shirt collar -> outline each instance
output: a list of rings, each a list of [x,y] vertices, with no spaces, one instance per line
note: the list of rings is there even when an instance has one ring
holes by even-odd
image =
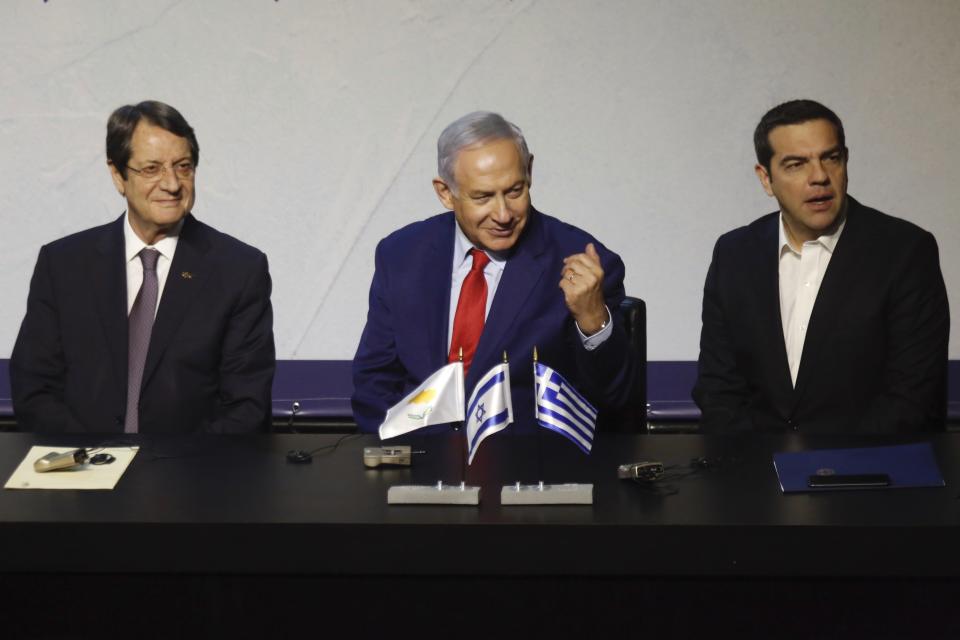
[[[469,259],[469,250],[476,248],[466,236],[460,227],[459,223],[455,221],[455,240],[454,263],[454,271]],[[487,250],[483,250],[485,254],[489,257],[492,265],[499,270],[504,270],[507,259],[507,252],[494,252]]]
[[[136,258],[142,249],[148,246],[133,230],[129,220],[129,212],[125,217],[124,231],[125,249],[125,261],[129,262]],[[179,235],[185,219],[181,219],[170,233],[150,247],[159,251],[161,255],[167,259],[172,261],[173,256],[177,245]]]
[[[832,254],[838,242],[846,223],[846,216],[843,212],[840,223],[834,231],[830,234],[822,235],[812,242],[821,244],[828,252]],[[779,232],[779,254],[781,257],[788,251],[799,254],[790,244],[787,238],[783,214],[781,211],[779,218],[778,230]]]

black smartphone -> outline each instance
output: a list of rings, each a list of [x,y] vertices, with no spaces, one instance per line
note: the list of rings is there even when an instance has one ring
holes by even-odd
[[[813,488],[855,488],[884,487],[890,485],[890,477],[886,474],[834,474],[830,475],[812,475],[808,477],[808,487]]]

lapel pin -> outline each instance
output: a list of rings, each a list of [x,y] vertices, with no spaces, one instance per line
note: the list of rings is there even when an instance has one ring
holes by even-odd
[[[188,280],[193,278],[193,276],[192,272],[188,271],[184,271],[180,273],[181,277],[181,278],[185,279],[189,279]]]

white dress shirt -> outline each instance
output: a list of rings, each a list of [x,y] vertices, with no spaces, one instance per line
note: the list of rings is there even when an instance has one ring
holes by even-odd
[[[475,247],[460,229],[459,224],[455,224],[455,241],[451,285],[450,304],[448,316],[448,334],[447,351],[449,352],[456,312],[463,282],[471,269],[473,261],[469,252]],[[507,262],[507,255],[502,252],[483,251],[491,259],[483,270],[487,286],[487,294],[484,319],[488,316],[494,297]],[[585,348],[592,351],[605,341],[612,333],[612,320],[609,309],[607,309],[608,320],[605,326],[598,332],[590,336],[586,336],[577,328]],[[563,295],[558,286],[557,295]]]
[[[128,212],[124,229],[128,316],[143,282],[143,268],[139,253],[145,247],[156,249],[160,254],[157,264],[158,289],[157,304],[158,309],[170,267],[177,245],[179,233],[182,228],[183,220],[165,237],[151,246],[144,243],[136,234],[130,225]]]
[[[781,212],[779,230],[779,284],[780,308],[785,346],[793,385],[796,383],[809,322],[822,280],[845,224],[844,218],[832,234],[819,236],[816,240],[804,242],[799,251],[793,248],[788,241]]]

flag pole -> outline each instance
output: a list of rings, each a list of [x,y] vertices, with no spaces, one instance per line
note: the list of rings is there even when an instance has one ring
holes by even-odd
[[[467,438],[466,429],[464,428],[465,420],[458,423],[454,423],[454,432],[459,431],[463,433],[464,444],[461,451],[460,462],[460,476],[461,480],[460,485],[461,490],[465,489],[466,458],[467,454]],[[458,359],[461,364],[463,363],[463,349],[461,345],[458,349]],[[466,397],[464,397],[464,401],[466,401]]]
[[[388,410],[384,421],[379,430],[381,437],[394,437],[434,424],[449,424],[454,431],[465,423],[464,397],[463,361],[452,360],[429,376],[398,403]],[[453,479],[452,474],[456,473],[455,466],[444,470],[450,464],[456,465],[456,459],[450,460],[448,455],[457,456],[458,437],[451,432],[451,438],[441,441],[442,465],[436,470],[438,478],[433,485],[390,485],[387,495],[387,504],[438,504],[479,505],[480,487],[467,487],[462,479],[459,487],[454,481],[446,483],[441,478]],[[461,477],[465,476],[461,463]]]
[[[542,429],[550,429],[573,440],[585,451],[589,450],[595,423],[595,409],[579,396],[561,375],[548,366],[539,363],[538,349],[534,345],[533,356],[534,377],[537,463],[540,480],[536,484],[522,485],[519,481],[514,485],[503,486],[501,490],[501,505],[566,504],[593,504],[593,485],[580,483],[546,484],[544,480]],[[586,423],[586,438],[580,431],[582,422],[574,420],[572,426],[577,435],[568,434],[564,428],[573,414],[578,414],[581,410],[586,411],[590,418]]]
[[[537,422],[536,426],[536,445],[537,457],[538,479],[538,485],[542,491],[543,485],[543,476],[542,443],[542,429]],[[537,374],[538,352],[536,345],[534,345],[533,352],[533,362],[534,390],[537,388],[536,382]],[[535,396],[535,422],[537,411],[537,399]]]

